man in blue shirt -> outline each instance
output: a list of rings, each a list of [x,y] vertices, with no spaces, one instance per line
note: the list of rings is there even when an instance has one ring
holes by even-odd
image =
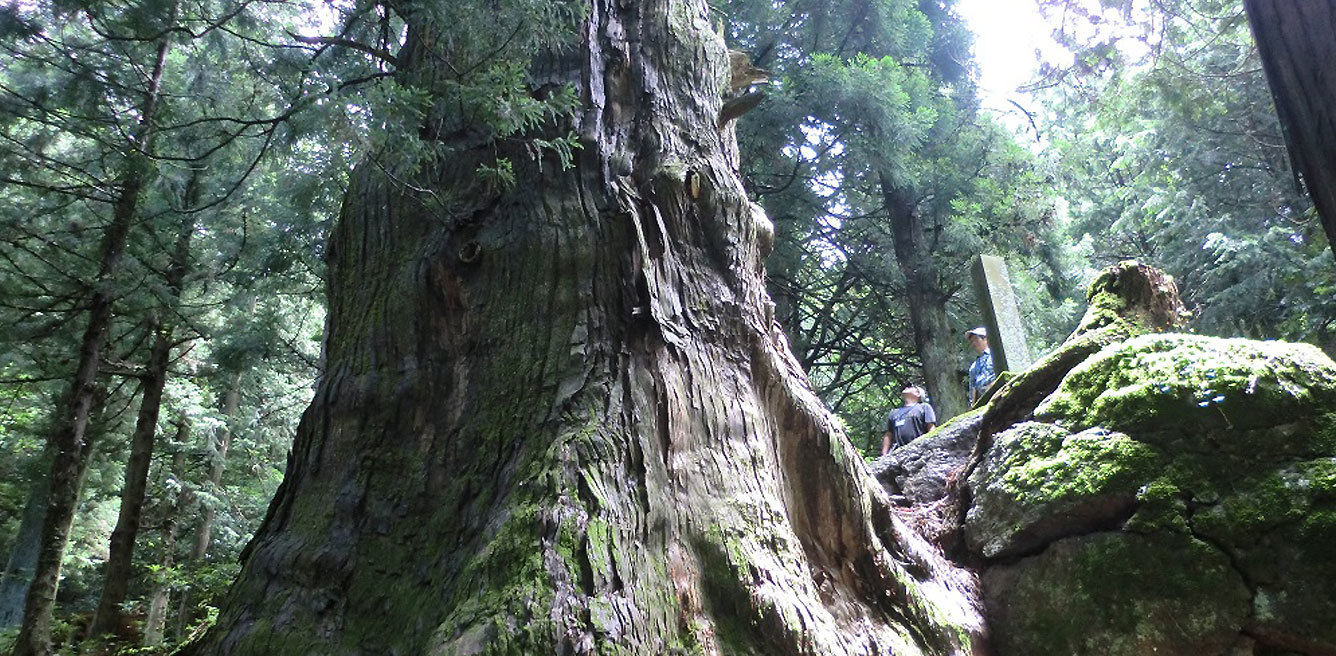
[[[969,402],[971,406],[977,402],[995,379],[996,375],[988,342],[987,331],[983,326],[967,331],[967,338],[978,355],[968,368],[968,386]]]
[[[936,415],[931,405],[922,402],[924,394],[922,389],[912,385],[902,390],[903,406],[892,410],[887,418],[881,453],[884,455],[890,451],[893,446],[897,447],[905,445],[922,435],[932,430],[936,425]]]

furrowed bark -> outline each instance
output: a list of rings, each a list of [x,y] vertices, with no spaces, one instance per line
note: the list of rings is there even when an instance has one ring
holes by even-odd
[[[952,331],[946,312],[947,295],[941,288],[938,268],[915,201],[905,190],[896,185],[888,175],[883,173],[880,177],[880,186],[890,217],[897,265],[906,281],[905,295],[925,383],[938,417],[943,422],[965,411],[967,406],[963,383],[956,374],[959,368],[953,345],[962,337]]]
[[[1244,4],[1273,97],[1292,161],[1316,207],[1330,244],[1336,256],[1336,82],[1333,78],[1332,66],[1336,59],[1336,0],[1244,0]]]
[[[174,340],[172,317],[177,311],[189,264],[191,238],[195,230],[193,215],[187,215],[181,223],[166,277],[167,296],[150,322],[150,330],[154,336],[147,365],[141,378],[141,402],[130,444],[130,452],[126,467],[117,523],[111,535],[102,591],[88,634],[90,638],[114,633],[123,623],[122,605],[126,600],[133,575],[133,558],[147,487],[157,428]],[[186,190],[187,206],[192,206],[198,199],[198,175],[191,177]]]
[[[471,204],[449,213],[367,163],[355,172],[330,248],[327,371],[300,426],[285,479],[212,631],[189,651],[195,654],[886,654],[970,654],[981,629],[963,578],[901,524],[831,415],[820,405],[772,319],[757,237],[760,224],[739,183],[733,128],[716,129],[728,57],[701,0],[592,0],[579,49],[540,58],[531,73],[536,81],[575,84],[583,104],[572,125],[584,144],[572,169],[526,160],[523,147],[495,146],[515,159],[517,185],[501,194],[477,189],[472,171],[493,156],[491,147],[463,154],[412,185]],[[414,45],[446,37],[439,26],[413,25],[403,61],[409,75],[430,63]]]
[[[42,530],[40,547],[32,581],[25,600],[25,611],[12,656],[47,656],[52,653],[51,624],[62,562],[91,446],[87,429],[94,398],[101,353],[113,317],[114,287],[142,191],[151,173],[138,154],[130,153],[127,169],[119,184],[110,222],[104,233],[100,248],[100,265],[89,303],[88,322],[80,344],[77,367],[66,396],[60,425],[50,437],[54,449],[48,481],[50,489]],[[159,46],[147,89],[135,142],[141,152],[150,152],[153,135],[153,121],[170,41],[164,40]]]

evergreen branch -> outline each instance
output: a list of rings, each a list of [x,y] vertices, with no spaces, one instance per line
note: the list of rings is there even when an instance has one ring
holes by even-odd
[[[23,377],[0,379],[0,385],[22,385],[27,384],[60,381],[67,381],[69,377],[63,376],[44,376],[40,377]]]
[[[110,42],[129,42],[140,43],[155,42],[172,35],[184,35],[191,39],[198,39],[223,26],[230,22],[250,6],[253,0],[245,0],[216,20],[205,19],[205,27],[196,32],[181,24],[171,26],[145,36],[136,36],[117,34],[109,27],[99,28],[98,23],[101,19],[89,11],[84,12],[88,19],[88,26],[94,33]]]
[[[288,35],[299,42],[316,45],[326,45],[339,46],[369,54],[397,68],[400,64],[397,58],[386,50],[367,45],[354,40],[342,37],[312,37],[302,36],[289,31]]]
[[[111,203],[112,199],[91,194],[78,192],[84,185],[64,186],[58,186],[26,181],[6,176],[0,178],[0,185],[8,184],[18,186],[54,193],[73,196],[100,203]]]

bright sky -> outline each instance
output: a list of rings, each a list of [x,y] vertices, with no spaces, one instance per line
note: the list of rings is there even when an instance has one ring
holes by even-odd
[[[1051,38],[1052,28],[1040,14],[1037,0],[958,0],[957,9],[976,35],[975,54],[980,71],[980,85],[987,107],[1015,114],[1008,123],[1018,126],[1026,121],[1007,100],[1014,100],[1031,111],[1035,109],[1024,94],[1017,93],[1016,88],[1031,81],[1038,68],[1040,53],[1050,61],[1070,60],[1071,55]]]

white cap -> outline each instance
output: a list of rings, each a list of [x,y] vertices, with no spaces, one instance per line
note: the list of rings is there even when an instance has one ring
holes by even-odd
[[[981,337],[987,339],[987,332],[985,327],[977,327],[970,330],[965,333],[968,335]]]

